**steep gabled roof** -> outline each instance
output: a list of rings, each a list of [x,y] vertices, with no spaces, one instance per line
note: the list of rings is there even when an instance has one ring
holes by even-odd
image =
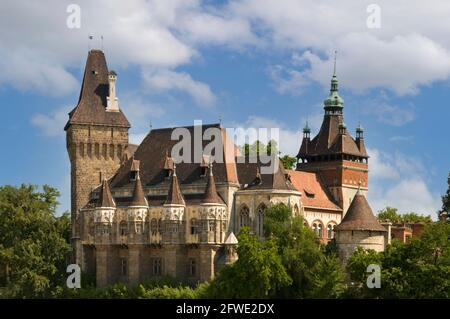
[[[296,191],[296,189],[288,179],[287,174],[283,166],[282,162],[278,159],[278,166],[274,168],[271,172],[265,172],[264,167],[268,168],[269,164],[267,163],[263,163],[260,156],[244,156],[236,158],[236,163],[239,181],[243,189],[265,189],[288,190]],[[270,163],[275,163],[275,156],[273,156]]]
[[[104,53],[99,50],[90,50],[88,54],[79,100],[77,105],[69,114],[69,120],[64,128],[67,129],[72,124],[86,124],[109,125],[130,127],[130,123],[120,109],[119,112],[108,112],[105,110],[107,103],[107,98],[109,91],[108,70]]]
[[[358,192],[353,199],[353,200],[345,216],[340,224],[336,226],[335,230],[338,231],[348,230],[349,231],[363,230],[374,231],[386,231],[386,229],[379,223],[377,219],[374,215],[364,195],[359,191]]]
[[[107,208],[111,208],[116,207],[107,179],[104,179],[102,183],[102,184],[99,195],[99,199],[97,203],[97,207]]]
[[[168,157],[172,154],[172,148],[181,141],[184,137],[176,137],[180,139],[172,139],[172,133],[177,129],[187,132],[194,138],[195,126],[186,126],[184,127],[179,127],[156,129],[151,130],[134,153],[134,160],[140,160],[140,175],[143,185],[156,185],[163,183],[167,180]],[[221,133],[216,145],[220,145],[223,149],[215,154],[223,153],[224,158],[220,161],[215,162],[214,167],[214,174],[216,183],[236,183],[238,182],[234,157],[235,146],[230,140],[225,131],[219,124],[208,124],[197,128],[202,136],[210,128],[216,128]],[[195,162],[194,153],[195,143],[191,143],[191,157],[190,161],[182,162],[177,164],[177,178],[180,184],[188,184],[196,182],[203,182],[201,162],[203,153],[199,155],[199,161]],[[113,178],[112,185],[115,187],[119,187],[129,184],[129,172],[130,166],[126,161],[119,169]],[[212,141],[203,139],[202,150]],[[228,140],[232,143],[228,145]]]

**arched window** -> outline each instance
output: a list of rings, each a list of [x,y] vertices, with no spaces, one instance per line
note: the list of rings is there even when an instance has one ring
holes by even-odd
[[[323,224],[318,221],[317,221],[313,223],[312,228],[313,229],[315,233],[318,238],[322,238]]]
[[[333,239],[334,237],[334,229],[336,225],[331,223],[327,225],[327,238],[329,239]]]
[[[198,234],[198,228],[199,226],[197,220],[198,219],[192,218],[190,222],[190,231],[191,235],[195,235]]]
[[[294,205],[293,213],[294,211],[294,216],[298,216],[299,214],[299,208],[297,204]]]
[[[119,232],[121,236],[126,236],[128,233],[128,225],[126,221],[122,221],[120,224],[119,229],[120,227]]]
[[[151,221],[150,225],[151,233],[152,235],[156,235],[158,231],[158,224],[156,218],[153,218]]]
[[[249,209],[248,207],[244,205],[245,206],[241,207],[239,214],[239,226],[242,227],[248,227],[250,226],[250,222]]]
[[[258,227],[257,232],[260,237],[264,236],[264,217],[266,208],[265,204],[260,204],[258,207],[257,211]]]
[[[139,218],[136,222],[136,234],[142,234],[143,232],[143,226],[142,219]]]

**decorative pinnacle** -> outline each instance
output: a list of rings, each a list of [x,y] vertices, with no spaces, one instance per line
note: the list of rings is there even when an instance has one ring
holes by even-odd
[[[213,165],[212,160],[209,164],[209,172],[210,176],[213,176]]]
[[[176,164],[174,161],[173,166],[173,176],[177,176],[176,173]]]
[[[358,187],[357,194],[361,194],[361,187],[362,181],[361,183],[361,178],[359,178],[358,183]]]

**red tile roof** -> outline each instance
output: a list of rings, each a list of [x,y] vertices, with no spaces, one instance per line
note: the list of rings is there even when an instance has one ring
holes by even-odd
[[[332,201],[331,195],[327,192],[326,188],[322,185],[319,178],[315,172],[309,172],[289,170],[288,172],[292,183],[297,190],[302,193],[302,197],[301,201],[304,206],[326,209],[338,210],[342,210],[337,204]]]

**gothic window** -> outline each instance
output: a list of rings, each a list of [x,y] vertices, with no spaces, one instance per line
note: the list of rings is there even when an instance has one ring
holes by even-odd
[[[126,276],[127,274],[127,260],[125,258],[121,258],[120,260],[121,266],[121,274],[122,276]]]
[[[294,216],[298,216],[299,212],[299,209],[297,204],[295,204],[294,207]]]
[[[128,233],[128,225],[126,221],[122,221],[120,224],[120,229],[119,231],[121,236],[126,236]]]
[[[333,239],[334,237],[334,231],[335,225],[333,224],[328,224],[327,229],[327,238],[329,239]]]
[[[209,231],[214,233],[216,229],[216,221],[214,220],[210,220],[209,223]]]
[[[136,222],[136,234],[142,234],[143,232],[143,224],[141,219],[138,219]]]
[[[153,275],[158,276],[160,276],[162,273],[162,259],[160,258],[152,258],[152,269]]]
[[[263,237],[264,233],[264,228],[263,230],[264,222],[264,218],[266,207],[264,204],[260,204],[262,205],[259,205],[257,211],[258,225],[257,234],[261,237]]]
[[[158,224],[156,218],[153,218],[151,221],[150,227],[151,229],[151,233],[152,235],[156,235],[158,231]]]
[[[250,222],[249,209],[245,204],[240,210],[239,215],[239,226],[242,227],[248,227],[250,226]]]
[[[319,222],[318,221],[313,223],[312,227],[315,233],[318,238],[322,238],[322,235],[323,225]]]
[[[191,228],[190,232],[192,236],[193,235],[198,234],[198,225],[199,227],[197,220],[198,219],[192,218],[190,222],[190,230]]]
[[[102,235],[109,235],[110,233],[110,225],[108,224],[101,224],[96,226],[96,230],[97,234]]]
[[[196,262],[195,258],[189,258],[189,275],[191,276],[195,276],[196,274]]]

